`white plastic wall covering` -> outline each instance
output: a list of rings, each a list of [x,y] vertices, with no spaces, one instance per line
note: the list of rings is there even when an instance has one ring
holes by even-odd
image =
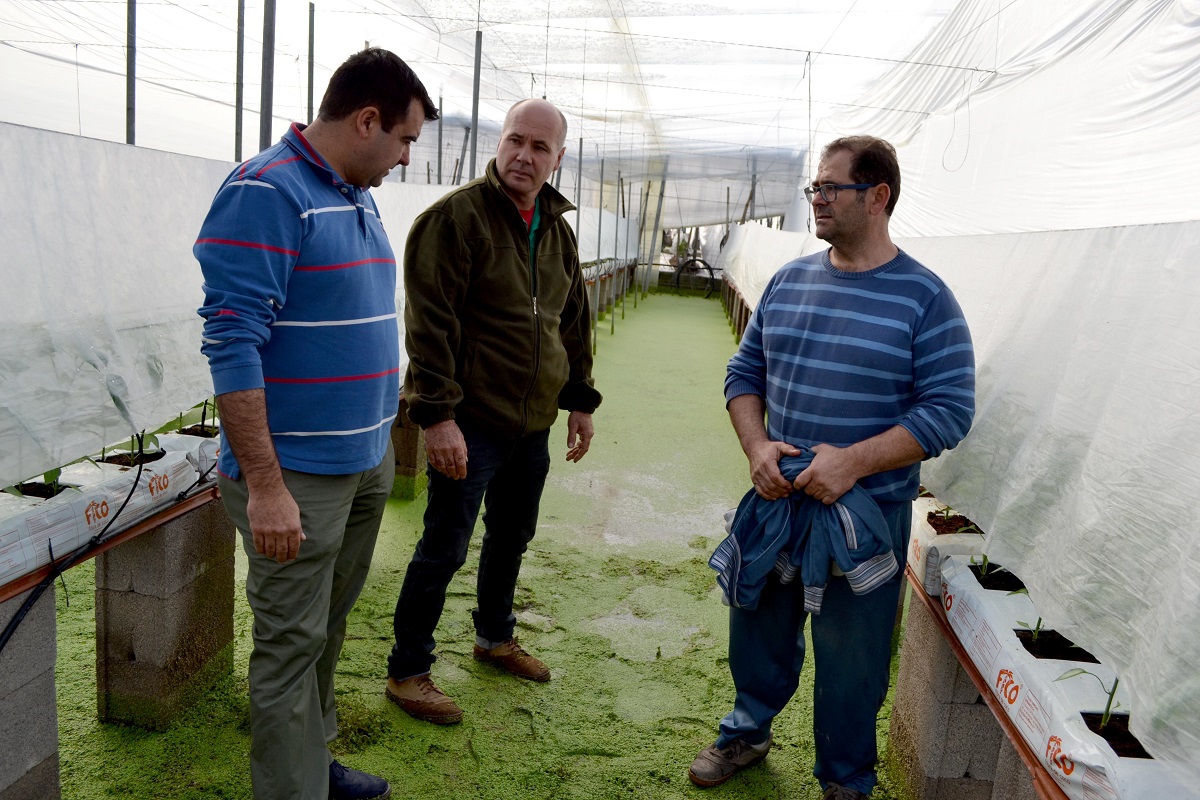
[[[0,486],[8,486],[89,455],[140,430],[154,430],[212,394],[207,362],[199,352],[201,321],[195,311],[203,303],[202,276],[191,249],[213,196],[233,164],[0,123],[0,218],[0,283],[5,289],[0,295]],[[453,187],[390,182],[372,191],[399,261],[413,218]],[[608,219],[603,243],[585,229],[580,243],[585,252],[611,260],[625,239],[614,241]],[[622,219],[621,233],[636,235],[636,219]],[[403,286],[397,285],[397,308],[403,309]],[[38,165],[36,181],[29,178],[30,164]],[[584,220],[594,220],[597,212],[585,209]]]
[[[1004,710],[1047,771],[1073,800],[1200,800],[1200,795],[1161,761],[1118,757],[1104,740],[1088,729],[1078,712],[1102,712],[1108,699],[1104,686],[1111,686],[1117,674],[1103,664],[1037,659],[1024,649],[1014,632],[1020,621],[1033,622],[1041,612],[1026,595],[983,589],[968,567],[968,559],[955,555],[942,563],[942,605],[954,632]],[[1118,713],[1139,714],[1136,698],[1127,693],[1122,680],[1115,695]],[[1056,679],[1073,668],[1084,668],[1096,676],[1081,675],[1063,680]]]

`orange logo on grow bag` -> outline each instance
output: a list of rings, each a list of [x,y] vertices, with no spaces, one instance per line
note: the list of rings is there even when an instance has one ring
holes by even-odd
[[[109,512],[109,508],[107,501],[92,501],[85,509],[85,523],[90,526],[94,523],[99,521],[107,517]]]
[[[919,539],[914,539],[912,545],[913,554],[914,560],[920,560],[922,556],[922,548],[921,543]]]
[[[166,475],[154,475],[149,482],[149,489],[152,496],[156,495],[167,490],[169,483],[169,477]]]
[[[1060,770],[1064,776],[1072,774],[1074,767],[1074,763],[1061,749],[1062,741],[1060,737],[1056,736],[1051,736],[1048,741],[1046,753],[1046,757],[1049,762]]]
[[[944,607],[947,612],[951,610],[953,603],[953,596],[948,593],[948,586],[943,580],[942,585],[942,596]]]
[[[999,671],[995,686],[998,693],[1010,705],[1014,704],[1018,698],[1020,690],[1020,686],[1015,681],[1015,677],[1011,670],[1003,669]]]

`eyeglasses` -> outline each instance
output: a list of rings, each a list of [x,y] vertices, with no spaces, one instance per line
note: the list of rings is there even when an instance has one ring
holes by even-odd
[[[803,190],[808,202],[812,203],[814,196],[819,193],[824,202],[828,203],[832,203],[836,201],[839,190],[861,190],[870,188],[876,185],[872,183],[840,184],[827,184],[816,186],[805,186]]]

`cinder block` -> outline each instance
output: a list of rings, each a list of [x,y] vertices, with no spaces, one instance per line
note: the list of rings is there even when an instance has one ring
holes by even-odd
[[[426,471],[427,461],[423,430],[409,420],[407,413],[407,403],[402,399],[400,403],[398,416],[392,428],[391,433],[396,465],[395,477],[391,497],[411,500],[419,496],[426,490],[428,479]]]
[[[232,670],[233,641],[234,559],[232,555],[223,562],[212,566],[192,582],[167,598],[97,588],[96,596],[98,712],[101,720],[141,725],[153,729],[163,729],[203,691]]]
[[[26,773],[14,783],[6,788],[0,788],[0,800],[61,800],[61,789],[59,767],[59,757],[57,751]]]
[[[167,598],[233,556],[235,548],[235,528],[219,499],[214,500],[98,556],[96,560],[96,588]]]
[[[972,778],[990,782],[994,780],[1000,741],[1007,739],[990,709],[983,702],[975,705],[951,704],[945,744],[940,765],[936,773],[937,777],[954,778]]]
[[[989,781],[967,778],[954,779],[950,778],[937,779],[931,794],[923,795],[928,800],[992,800],[993,783]]]
[[[910,682],[915,681],[931,690],[938,702],[965,704],[975,704],[981,699],[978,691],[928,611],[923,604],[914,601],[909,610],[901,656],[900,669],[902,676],[906,670],[910,673]]]
[[[993,793],[990,800],[1038,800],[1039,796],[1033,782],[1032,776],[1012,744],[1006,736],[1001,738],[993,783]]]
[[[926,800],[991,800],[1000,741],[1005,738],[999,724],[976,690],[926,609],[917,603],[910,606],[891,720],[889,746],[893,761],[902,772],[912,796]]]
[[[54,670],[52,666],[0,700],[0,764],[0,799],[19,798],[58,798],[60,794],[58,768],[57,714]]]
[[[56,642],[55,589],[52,583],[27,613],[0,655],[0,702],[10,694],[16,691],[47,670],[53,670],[57,654]],[[0,632],[5,628],[31,594],[31,590],[0,604]]]

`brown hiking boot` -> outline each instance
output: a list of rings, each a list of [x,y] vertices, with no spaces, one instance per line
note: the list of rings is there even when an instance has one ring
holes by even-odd
[[[476,660],[493,663],[515,676],[541,682],[550,681],[550,670],[544,663],[521,648],[516,639],[512,638],[489,650],[475,645],[473,655]]]
[[[434,684],[429,673],[398,680],[389,677],[386,686],[385,693],[389,700],[399,705],[406,713],[417,719],[443,725],[459,723],[462,719],[463,711],[451,698],[446,695]]]
[[[719,750],[715,744],[707,746],[696,757],[689,770],[689,778],[695,785],[706,788],[718,785],[725,782],[740,770],[758,763],[769,753],[773,738],[769,736],[763,743],[755,745],[748,743],[741,739],[736,739],[728,746]]]

